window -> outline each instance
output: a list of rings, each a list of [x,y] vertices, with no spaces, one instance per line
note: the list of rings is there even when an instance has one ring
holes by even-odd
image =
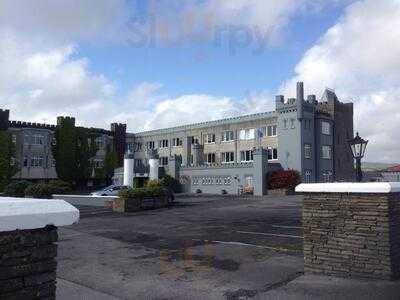
[[[136,145],[134,146],[135,152],[137,151],[141,151],[142,149],[142,143],[141,142],[137,142],[133,145]]]
[[[204,138],[204,143],[207,144],[215,143],[215,134],[206,134]]]
[[[312,177],[312,172],[311,170],[307,170],[305,171],[305,175],[304,177],[305,183],[311,183],[312,180],[311,175]]]
[[[146,144],[147,149],[150,150],[155,149],[155,142],[153,141],[148,141]]]
[[[24,167],[28,167],[28,158],[26,157],[24,157],[23,161],[23,165]]]
[[[43,156],[33,156],[31,159],[31,167],[42,167],[43,165]]]
[[[323,147],[322,145],[322,158],[325,159],[331,159],[331,155],[332,149],[331,151],[331,146],[324,145]]]
[[[191,136],[190,138],[189,136],[191,143],[192,144],[198,144],[198,140],[197,137],[193,136]]]
[[[142,160],[140,159],[134,159],[134,167],[141,167],[142,165]]]
[[[224,142],[233,141],[234,139],[234,132],[232,131],[224,131],[222,134],[222,141]]]
[[[323,175],[323,178],[324,182],[331,182],[332,180],[332,173],[333,175],[332,171],[324,171],[322,175]]]
[[[271,125],[273,126],[268,126],[267,129],[267,135],[268,137],[277,136],[277,126],[275,125]]]
[[[239,136],[240,140],[250,140],[255,138],[255,129],[253,128],[251,129],[244,129],[240,130],[240,132]]]
[[[26,144],[39,145],[43,145],[44,143],[44,136],[42,135],[32,135],[34,136],[25,135],[24,143]]]
[[[253,160],[253,151],[251,150],[247,150],[245,151],[241,151],[240,154],[241,158],[241,162],[252,162]]]
[[[221,162],[224,163],[234,163],[235,159],[234,158],[234,152],[225,152],[221,153]]]
[[[12,134],[12,143],[15,144],[16,144],[17,140],[17,136],[14,134]]]
[[[164,140],[160,140],[159,143],[159,148],[168,148],[168,139],[162,139]]]
[[[93,161],[93,165],[95,169],[101,169],[103,166],[103,161],[100,159],[96,159]]]
[[[295,120],[294,119],[290,119],[290,125],[291,129],[294,129],[295,127]]]
[[[172,146],[175,147],[182,146],[182,139],[178,138],[173,138],[172,141]]]
[[[168,164],[168,157],[160,157],[159,160],[159,165],[162,166],[167,166]]]
[[[331,134],[331,127],[329,122],[323,121],[321,123],[321,130],[322,134],[329,135]]]
[[[304,144],[304,157],[307,159],[311,159],[312,153],[311,144]]]
[[[95,144],[97,148],[98,149],[102,149],[104,144],[103,141],[103,137],[96,137],[95,140]]]
[[[127,147],[128,151],[133,152],[134,152],[135,146],[135,144],[131,142],[129,142],[128,144],[127,142]]]
[[[206,156],[206,160],[207,164],[214,164],[216,161],[216,157],[215,153],[207,153]]]
[[[268,160],[277,160],[278,158],[278,149],[276,148],[268,147]]]

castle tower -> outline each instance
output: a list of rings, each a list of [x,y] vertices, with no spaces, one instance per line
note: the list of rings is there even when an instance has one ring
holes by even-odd
[[[4,110],[0,109],[0,130],[7,130],[9,126],[9,110]]]
[[[118,161],[118,166],[122,166],[124,159],[124,155],[126,151],[126,131],[127,127],[126,124],[116,123],[112,123],[111,126],[111,131],[113,135],[113,138],[114,148],[117,154]]]

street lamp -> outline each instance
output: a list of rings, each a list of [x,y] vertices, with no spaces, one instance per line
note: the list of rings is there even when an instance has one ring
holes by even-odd
[[[353,157],[356,161],[356,181],[361,183],[362,179],[361,160],[364,156],[367,144],[368,144],[368,140],[365,140],[361,138],[357,131],[356,137],[348,141],[349,144],[352,152]]]

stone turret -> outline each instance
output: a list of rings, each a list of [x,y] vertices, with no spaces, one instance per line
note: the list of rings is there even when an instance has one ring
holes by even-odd
[[[0,109],[0,130],[7,130],[9,126],[9,110],[4,110]]]
[[[204,157],[203,150],[203,146],[196,142],[197,143],[192,144],[191,149],[191,150],[193,157],[193,165],[195,166],[199,166],[204,164]]]
[[[116,123],[112,123],[111,126],[111,132],[113,136],[113,138],[114,148],[117,154],[117,160],[118,166],[121,166],[123,162],[124,158],[124,154],[126,150],[126,131],[127,127],[126,124]]]

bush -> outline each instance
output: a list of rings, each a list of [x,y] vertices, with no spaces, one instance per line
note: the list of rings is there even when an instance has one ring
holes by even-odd
[[[180,182],[171,176],[169,175],[165,175],[161,177],[160,181],[160,185],[169,189],[175,192],[176,193],[180,192]]]
[[[5,190],[4,188],[4,193],[6,196],[15,197],[24,197],[25,195],[25,191],[28,187],[32,185],[32,183],[28,181],[15,181],[17,182],[13,182],[6,186]]]
[[[165,188],[158,186],[157,187],[145,188],[131,188],[123,190],[119,192],[118,196],[125,199],[142,199],[148,197],[156,197],[165,196],[169,193],[168,192]]]
[[[33,184],[26,188],[25,192],[25,196],[35,198],[45,199],[49,199],[52,198],[52,195],[54,192],[53,186],[50,184]]]
[[[49,184],[53,190],[53,194],[66,194],[71,192],[71,185],[67,182],[61,180],[57,180],[49,183]]]
[[[146,185],[146,188],[157,188],[161,186],[159,181],[154,179],[153,180],[149,180]]]
[[[299,173],[297,171],[291,170],[282,170],[280,171],[276,171],[272,173],[269,177],[268,184],[269,189],[293,189],[301,182]]]

